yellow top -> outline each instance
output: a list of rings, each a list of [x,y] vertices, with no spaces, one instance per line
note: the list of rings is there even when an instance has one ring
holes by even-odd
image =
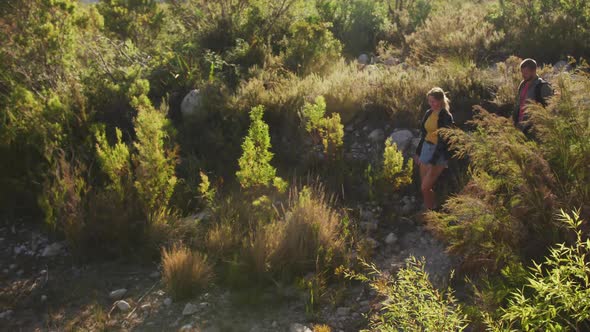
[[[439,115],[440,111],[435,111],[433,110],[431,114],[426,121],[424,125],[427,133],[425,139],[427,141],[431,143],[436,144],[438,143],[438,136],[437,132],[438,128],[438,123]]]

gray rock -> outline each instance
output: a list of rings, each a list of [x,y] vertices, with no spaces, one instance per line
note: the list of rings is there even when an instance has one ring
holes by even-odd
[[[414,134],[410,130],[406,129],[398,129],[393,132],[389,137],[391,138],[392,142],[396,144],[398,149],[399,150],[403,152],[407,151],[414,138]]]
[[[187,315],[191,315],[197,312],[198,312],[199,308],[198,306],[191,303],[187,303],[184,308],[182,314],[186,316]]]
[[[127,292],[127,289],[121,288],[123,289],[120,289],[114,290],[109,293],[109,298],[113,299],[114,300],[118,300],[122,299]]]
[[[312,332],[312,330],[306,326],[298,323],[293,323],[295,324],[291,324],[289,328],[289,332]]]
[[[378,142],[382,142],[384,138],[384,133],[382,129],[375,129],[369,134],[368,138],[372,141],[376,143]]]
[[[50,257],[58,255],[61,251],[63,247],[60,243],[54,243],[50,245],[49,245],[46,247],[44,249],[41,255],[41,256],[46,257]]]
[[[193,117],[195,116],[199,117],[205,114],[204,110],[202,106],[203,102],[203,98],[202,95],[198,89],[196,89],[189,92],[184,98],[181,104],[181,112],[184,117]]]
[[[386,244],[391,245],[395,244],[397,241],[398,240],[396,235],[393,233],[389,233],[385,240],[385,242]]]
[[[155,271],[153,272],[148,276],[151,278],[155,278],[153,279],[159,278],[161,274],[160,273],[159,271]]]
[[[46,302],[47,300],[47,296],[46,295],[42,295],[41,298],[41,302]]]
[[[343,316],[349,316],[350,314],[351,309],[348,307],[339,307],[338,309],[337,307],[336,313],[337,315],[342,317]]]
[[[370,59],[369,55],[365,54],[361,54],[358,58],[358,63],[364,65],[366,65],[370,63]]]
[[[563,60],[556,62],[553,66],[553,67],[556,72],[560,72],[564,70],[567,71],[571,70],[568,62],[564,60]]]
[[[127,302],[123,300],[119,300],[121,301],[117,301],[116,304],[117,308],[122,311],[125,312],[129,311],[131,308],[130,304]]]
[[[172,303],[172,299],[170,298],[166,298],[165,300],[164,298],[163,304],[166,306],[170,306]]]
[[[0,314],[0,319],[10,319],[12,317],[13,313],[13,311],[11,310],[7,310],[1,313]]]

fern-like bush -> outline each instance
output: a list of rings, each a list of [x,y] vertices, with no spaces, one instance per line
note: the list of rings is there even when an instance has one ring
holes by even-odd
[[[575,242],[571,245],[562,243],[553,247],[543,263],[539,264],[535,263],[530,272],[524,289],[514,291],[509,299],[507,307],[501,311],[501,317],[499,321],[488,317],[487,322],[491,331],[580,331],[590,329],[590,266],[586,260],[590,252],[590,240],[584,238],[580,229],[582,222],[577,212],[566,214],[562,209],[559,221],[575,232]]]
[[[369,272],[365,274],[348,271],[343,271],[347,277],[368,283],[384,300],[380,301],[382,306],[378,313],[371,317],[371,326],[370,331],[396,331],[400,330],[407,331],[461,331],[465,329],[468,323],[466,315],[462,311],[462,307],[452,293],[451,288],[441,291],[432,285],[424,268],[425,261],[410,257],[406,262],[406,266],[397,272],[397,276],[393,277],[384,274],[376,268],[374,264],[362,263]]]
[[[580,71],[574,75],[567,73],[560,74],[555,81],[555,87],[559,93],[552,100],[546,108],[533,104],[529,109],[535,133],[540,141],[539,145],[553,172],[556,176],[559,195],[565,206],[590,207],[590,153],[590,138],[588,134],[588,128],[590,128],[590,105],[586,93],[590,87],[590,76]],[[584,211],[588,215],[590,211]]]
[[[553,175],[538,146],[533,142],[526,140],[523,134],[513,127],[508,119],[488,113],[480,108],[472,123],[476,128],[474,132],[469,133],[456,129],[442,130],[458,158],[468,157],[471,164],[472,180],[457,196],[447,201],[442,212],[432,212],[428,214],[429,228],[449,243],[449,250],[463,257],[465,266],[478,267],[486,267],[492,270],[497,269],[521,254],[523,247],[546,244],[556,238],[557,232],[551,216],[556,202],[553,190],[555,183]]]

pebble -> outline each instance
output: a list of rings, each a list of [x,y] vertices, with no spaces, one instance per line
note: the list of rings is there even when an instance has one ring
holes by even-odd
[[[43,302],[47,301],[47,296],[46,295],[42,295],[41,297],[41,301]]]
[[[114,300],[118,300],[122,299],[127,292],[127,289],[123,288],[115,290],[114,290],[109,293],[109,297]]]
[[[147,303],[148,304],[143,304],[140,308],[142,309],[140,310],[147,311],[151,309],[151,304]]]
[[[122,311],[125,312],[129,311],[131,308],[130,304],[127,302],[123,300],[119,300],[121,301],[117,301],[116,304],[117,308]]]
[[[348,307],[339,307],[338,309],[337,307],[336,314],[339,316],[348,316],[350,313],[351,309]]]
[[[311,332],[313,331],[306,326],[298,323],[293,323],[295,324],[291,324],[289,328],[289,332]]]
[[[41,256],[46,257],[50,257],[58,255],[62,249],[62,245],[59,243],[54,243],[50,245],[46,246],[41,255]]]
[[[166,298],[165,300],[164,298],[163,304],[166,306],[170,306],[172,303],[172,299],[170,298]]]
[[[191,303],[187,303],[184,308],[182,312],[183,315],[191,315],[195,313],[199,310],[199,307]]]
[[[149,276],[151,277],[149,278],[153,278],[155,279],[160,277],[160,273],[159,271],[156,271],[152,272]]]

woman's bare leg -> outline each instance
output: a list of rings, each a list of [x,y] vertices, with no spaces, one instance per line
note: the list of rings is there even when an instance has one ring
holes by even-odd
[[[421,182],[421,189],[424,200],[424,205],[426,209],[433,209],[435,202],[435,195],[433,189],[434,185],[438,178],[445,168],[444,166],[430,165],[425,165],[424,175]],[[421,176],[422,174],[422,165],[421,166]]]

